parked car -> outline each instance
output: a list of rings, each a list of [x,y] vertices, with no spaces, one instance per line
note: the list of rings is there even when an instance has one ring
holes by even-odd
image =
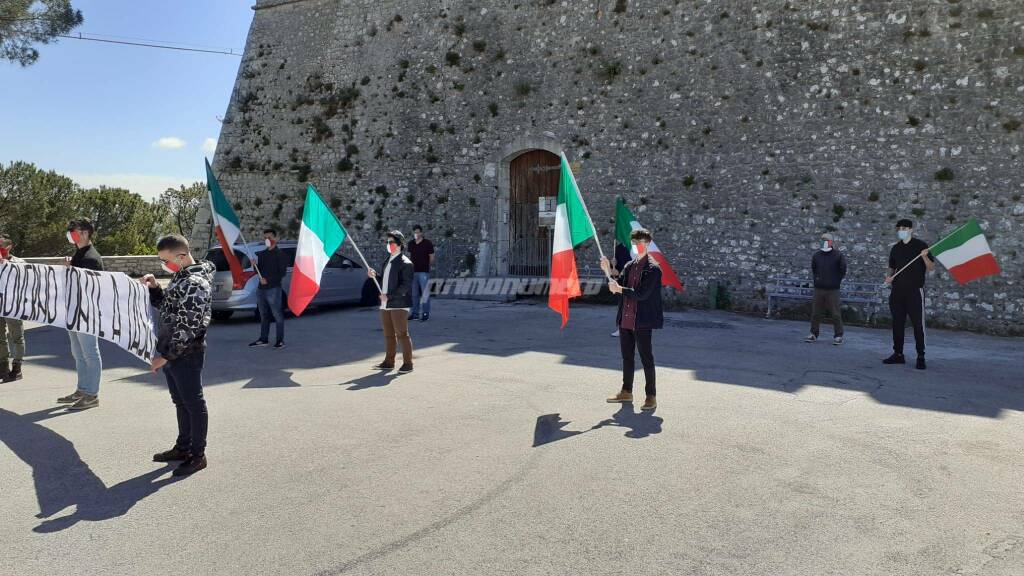
[[[233,251],[243,270],[243,282],[241,288],[235,288],[228,263],[221,246],[216,245],[207,252],[206,259],[215,264],[217,270],[214,276],[213,289],[212,316],[216,320],[227,320],[237,311],[253,312],[258,319],[257,292],[259,281],[246,250],[255,257],[267,247],[262,243],[251,243],[243,247],[235,244]],[[330,258],[323,272],[320,290],[309,306],[316,306],[347,303],[358,303],[364,305],[372,305],[378,302],[376,285],[367,276],[366,269],[360,264],[339,252]],[[285,295],[283,304],[287,310],[287,292],[290,285],[297,245],[296,241],[280,241],[277,248],[285,254],[288,260],[288,271],[282,283]]]

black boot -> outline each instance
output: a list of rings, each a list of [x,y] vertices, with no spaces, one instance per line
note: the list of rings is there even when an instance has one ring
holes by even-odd
[[[1,380],[4,382],[11,382],[19,380],[23,378],[22,371],[22,361],[13,361],[11,369],[6,377]]]
[[[898,353],[894,353],[889,357],[881,361],[885,364],[905,364],[905,358],[902,354]]]
[[[4,360],[0,362],[0,382],[6,382],[8,377],[10,373],[10,368],[8,360]]]

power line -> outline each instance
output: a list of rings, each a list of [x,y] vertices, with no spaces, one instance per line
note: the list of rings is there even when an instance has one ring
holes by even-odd
[[[58,35],[57,37],[70,39],[85,40],[115,44],[167,49],[173,50],[194,52],[229,55],[241,57],[242,54],[232,51],[224,51],[194,48],[189,48],[164,44],[134,42],[106,39],[88,37],[80,35],[76,36],[66,35]]]

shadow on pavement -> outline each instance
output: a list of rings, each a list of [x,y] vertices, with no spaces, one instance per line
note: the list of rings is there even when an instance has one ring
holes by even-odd
[[[81,521],[102,521],[122,516],[137,503],[173,481],[170,476],[158,481],[158,477],[171,471],[171,466],[166,466],[109,487],[104,484],[81,458],[71,442],[38,422],[68,413],[61,407],[21,415],[0,408],[0,440],[31,468],[40,511],[36,518],[44,519],[33,531],[43,533],[56,532],[68,528]],[[57,514],[73,504],[76,510],[68,515],[52,518]]]
[[[654,411],[642,411],[637,413],[632,402],[621,403],[618,410],[609,418],[601,421],[587,430],[580,431],[566,430],[565,428],[572,421],[563,421],[559,413],[543,415],[538,417],[535,426],[533,448],[603,428],[608,427],[620,427],[626,430],[625,434],[627,438],[641,439],[662,432],[663,419],[654,415]]]

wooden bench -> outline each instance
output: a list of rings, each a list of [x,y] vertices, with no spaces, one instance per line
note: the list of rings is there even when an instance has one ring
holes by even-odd
[[[766,294],[768,302],[767,317],[771,317],[773,309],[778,309],[778,300],[802,300],[809,301],[813,299],[814,289],[812,281],[805,278],[779,277],[770,277],[766,289]],[[842,304],[860,304],[867,310],[869,323],[873,319],[884,302],[883,293],[884,283],[844,280],[841,287],[840,294]]]

